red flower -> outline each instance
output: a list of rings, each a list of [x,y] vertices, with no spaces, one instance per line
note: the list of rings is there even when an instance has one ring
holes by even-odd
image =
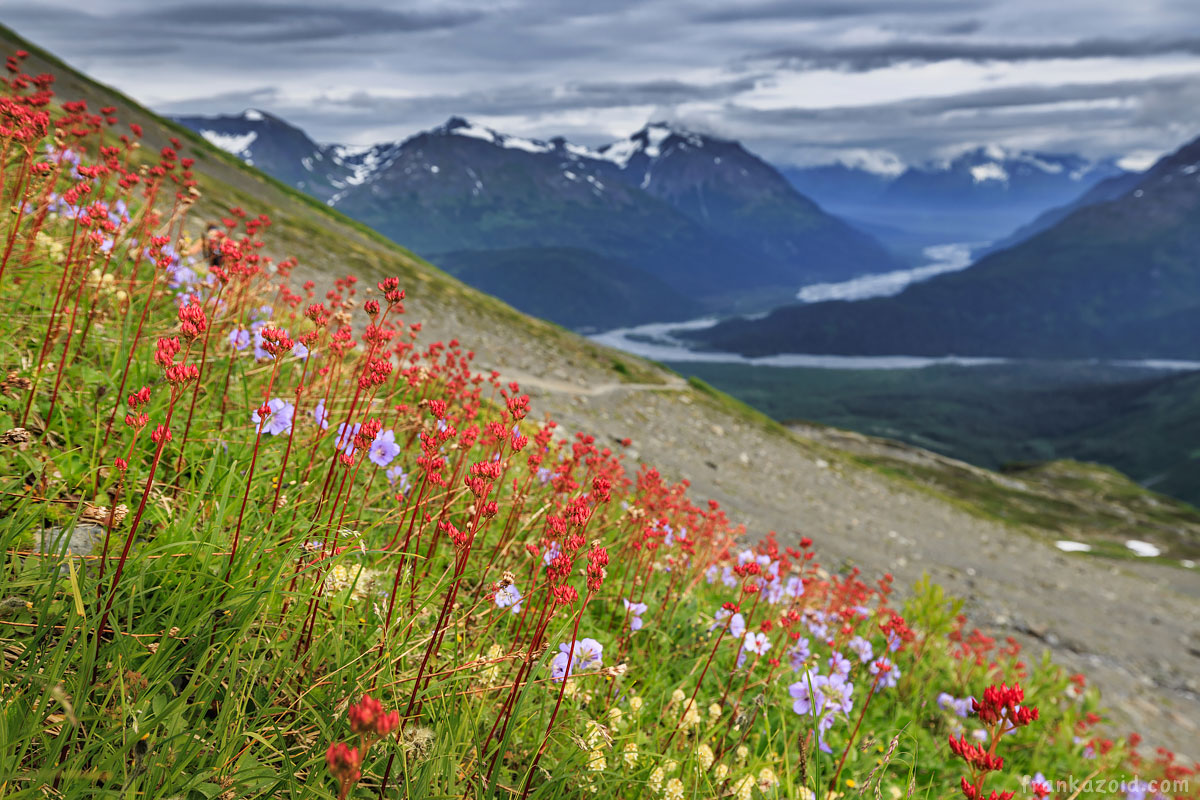
[[[352,784],[357,782],[361,777],[361,756],[357,748],[342,743],[330,745],[326,755],[327,764],[330,771],[340,782]]]
[[[178,316],[180,323],[180,332],[186,338],[192,340],[199,338],[207,328],[207,318],[199,304],[192,300],[189,304],[181,307],[178,312]]]
[[[159,424],[152,433],[151,436],[152,441],[156,444],[160,444],[171,441],[172,437],[170,429],[164,425]]]
[[[277,358],[282,354],[289,352],[293,347],[295,343],[283,330],[272,326],[262,328],[261,335],[263,342],[261,348],[273,357]]]
[[[349,705],[348,713],[352,732],[359,734],[373,734],[381,737],[387,735],[399,725],[399,715],[398,711],[384,712],[381,702],[364,693],[361,703]]]
[[[181,346],[177,337],[165,337],[157,340],[156,346],[155,361],[164,370],[170,367],[174,362],[175,356],[179,353]]]

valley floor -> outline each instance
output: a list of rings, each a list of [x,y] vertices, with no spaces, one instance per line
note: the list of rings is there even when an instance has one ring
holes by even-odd
[[[1200,736],[1200,576],[1195,570],[1066,554],[1017,529],[974,516],[937,497],[854,463],[848,454],[816,439],[797,435],[661,372],[661,390],[652,383],[621,384],[619,372],[560,355],[541,341],[511,339],[464,312],[415,301],[410,314],[425,321],[431,337],[458,335],[476,346],[478,364],[497,369],[534,397],[534,408],[559,420],[568,435],[577,430],[593,433],[602,446],[630,437],[636,457],[654,464],[670,479],[688,478],[696,497],[717,499],[735,521],[744,521],[752,539],[776,529],[784,542],[807,534],[833,559],[858,566],[870,576],[890,570],[902,590],[927,573],[965,601],[970,621],[991,636],[1012,636],[1037,653],[1048,648],[1058,662],[1085,673],[1102,692],[1120,726],[1142,732],[1151,745],[1164,745],[1194,759]]]

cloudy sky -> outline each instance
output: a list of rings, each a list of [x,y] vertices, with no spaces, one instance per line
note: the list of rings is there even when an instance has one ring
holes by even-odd
[[[92,0],[82,12],[78,3],[59,0],[1,0],[0,19],[23,35],[163,113],[229,113],[256,106],[300,125],[318,140],[360,144],[405,137],[458,113],[505,132],[541,138],[560,135],[591,146],[628,134],[649,120],[663,118],[744,141],[751,149],[782,164],[862,159],[877,164],[920,161],[984,143],[1103,156],[1150,157],[1200,135],[1200,2],[1196,0],[721,0],[353,0],[341,8],[325,0],[182,2],[175,0]]]

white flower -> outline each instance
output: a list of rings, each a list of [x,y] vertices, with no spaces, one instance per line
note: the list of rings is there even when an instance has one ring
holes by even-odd
[[[728,773],[728,766],[723,763],[716,765],[714,772],[714,779],[719,782],[724,780]]]
[[[771,643],[766,635],[761,632],[747,632],[745,636],[745,649],[750,652],[762,655],[771,648]]]
[[[744,762],[748,756],[749,752],[748,748],[744,745],[739,745],[735,752],[735,757],[738,762]]]
[[[591,752],[587,766],[588,770],[593,772],[602,771],[606,768],[606,759],[602,751],[597,749]]]
[[[763,767],[758,774],[758,782],[760,790],[766,793],[778,785],[779,781],[773,770],[768,767]]]
[[[667,800],[682,800],[684,792],[684,783],[678,778],[671,778],[667,783],[664,798]]]
[[[664,778],[664,772],[661,766],[655,768],[650,775],[648,780],[648,784],[651,791],[656,794],[660,793],[662,789],[662,785]]]
[[[753,790],[755,783],[753,776],[747,775],[740,779],[733,787],[737,800],[751,800]]]
[[[622,759],[627,766],[632,768],[636,766],[638,758],[638,745],[633,742],[629,742],[624,745]]]
[[[643,705],[643,699],[639,696],[632,696],[629,701],[630,709],[635,715],[640,711]]]
[[[709,706],[708,711],[709,717],[714,720],[720,717],[722,713],[720,705],[714,703]]]
[[[684,692],[680,689],[675,689],[671,696],[671,703],[675,704],[683,702],[686,696]]]
[[[714,753],[710,746],[702,743],[697,749],[697,760],[698,768],[702,770],[706,770],[710,768],[714,760]]]

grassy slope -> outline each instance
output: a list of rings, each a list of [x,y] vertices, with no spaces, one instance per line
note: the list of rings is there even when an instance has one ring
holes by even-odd
[[[0,43],[10,51],[19,48],[30,50],[29,70],[54,72],[60,96],[86,98],[95,105],[119,104],[122,118],[144,125],[146,146],[162,146],[171,135],[187,142],[189,152],[195,156],[204,196],[196,219],[219,214],[233,204],[269,214],[275,222],[269,238],[281,255],[297,255],[302,266],[318,272],[367,276],[393,274],[415,289],[413,295],[434,299],[494,325],[510,335],[536,338],[574,364],[588,365],[625,380],[642,383],[662,382],[663,367],[601,347],[547,322],[528,317],[500,301],[472,289],[378,233],[311,198],[247,166],[180,125],[155,114],[124,95],[91,79],[0,25]],[[696,397],[736,418],[754,421],[775,435],[787,435],[785,429],[718,389],[729,385],[713,379],[717,387],[693,381]],[[976,486],[944,481],[938,491],[947,499],[977,513],[984,513]],[[1038,529],[1040,517],[1030,514],[1018,521]],[[750,404],[775,416],[775,412],[748,396]],[[892,472],[893,477],[908,481],[913,477],[902,472]],[[854,459],[853,451],[842,453]]]

